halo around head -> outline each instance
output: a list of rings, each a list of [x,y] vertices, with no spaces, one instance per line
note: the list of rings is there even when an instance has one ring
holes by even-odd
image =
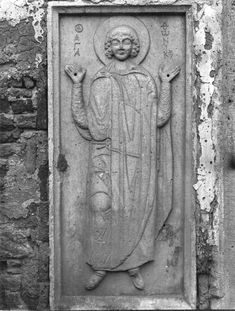
[[[138,19],[134,17],[127,17],[121,16],[123,17],[112,17],[104,21],[98,28],[94,36],[94,47],[96,54],[101,62],[106,65],[110,60],[106,57],[105,52],[105,41],[107,33],[112,29],[119,26],[124,25],[128,26],[135,30],[138,36],[140,44],[140,50],[137,56],[131,60],[137,64],[140,64],[144,59],[148,53],[150,42],[149,34],[147,29],[145,25]]]

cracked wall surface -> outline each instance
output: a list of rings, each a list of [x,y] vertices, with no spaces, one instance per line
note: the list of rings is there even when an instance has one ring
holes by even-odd
[[[48,174],[47,151],[47,93],[46,14],[47,0],[0,0],[0,27],[1,31],[0,50],[0,174],[1,207],[0,216],[0,261],[1,265],[0,298],[0,309],[46,310],[48,306],[48,291],[49,285],[48,262],[49,253],[48,242],[48,205],[47,184]],[[178,0],[142,0],[143,5],[153,4],[168,5],[192,4],[194,38],[192,47],[194,63],[193,108],[195,136],[194,141],[194,155],[196,180],[194,186],[196,197],[196,228],[197,240],[196,244],[197,256],[198,308],[203,309],[213,308],[217,309],[221,307],[220,301],[224,301],[225,289],[229,292],[229,283],[224,287],[224,260],[223,256],[224,230],[223,224],[224,212],[224,204],[223,173],[223,163],[224,157],[222,141],[227,139],[224,129],[224,113],[223,96],[227,101],[230,108],[234,103],[234,55],[235,43],[234,36],[223,39],[222,30],[223,23],[234,31],[235,27],[233,20],[235,9],[234,1],[213,0],[182,1]],[[229,84],[223,89],[222,77],[224,45],[230,53],[230,59],[226,55],[228,71],[227,80]],[[126,5],[126,0],[90,0],[79,3],[91,3],[95,5]],[[226,129],[230,136],[230,149],[233,153],[232,136],[234,132],[230,125],[233,121],[229,119]],[[230,297],[224,303],[223,307],[231,307],[233,302]],[[232,222],[227,225],[232,227]]]
[[[48,306],[49,279],[48,274],[49,251],[48,246],[48,215],[47,180],[48,176],[47,153],[47,103],[46,42],[45,1],[12,0],[8,1],[2,0],[0,4],[0,27],[1,31],[0,50],[0,181],[1,200],[0,229],[0,309],[46,310]]]
[[[194,105],[197,112],[196,120],[197,124],[197,144],[198,144],[196,157],[197,165],[197,182],[194,186],[197,197],[197,208],[196,212],[197,216],[197,262],[198,282],[200,290],[198,304],[200,308],[210,308],[213,297],[220,298],[224,295],[222,281],[221,241],[223,212],[223,189],[222,180],[223,176],[221,156],[219,140],[220,130],[222,98],[222,2],[217,1],[212,4],[206,4],[198,6],[194,18],[195,22],[194,33],[195,69],[196,73],[195,78],[195,100]]]

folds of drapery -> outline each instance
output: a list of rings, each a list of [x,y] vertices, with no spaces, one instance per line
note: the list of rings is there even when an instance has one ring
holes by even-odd
[[[88,249],[88,262],[95,269],[116,271],[129,269],[140,265],[153,259],[154,247],[154,240],[168,216],[172,208],[172,189],[173,167],[171,134],[169,121],[163,128],[157,130],[157,99],[155,83],[149,74],[139,68],[121,75],[115,73],[105,72],[97,77],[92,84],[88,110],[89,134],[92,138],[90,173],[90,198],[99,193],[107,193],[112,202],[109,209],[104,211],[94,211],[89,208],[89,223],[90,227]]]

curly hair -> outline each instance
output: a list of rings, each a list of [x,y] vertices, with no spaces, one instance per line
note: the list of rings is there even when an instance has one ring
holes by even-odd
[[[126,26],[129,30],[129,31],[127,34],[132,43],[132,48],[131,52],[130,57],[134,58],[135,57],[138,55],[140,49],[140,45],[138,37],[134,30],[130,26]],[[108,33],[106,37],[105,44],[105,55],[109,58],[111,59],[113,57],[113,53],[111,48],[112,40],[116,39],[115,38],[113,34],[114,29],[119,28],[117,27],[108,32]],[[124,24],[123,26],[125,26]]]

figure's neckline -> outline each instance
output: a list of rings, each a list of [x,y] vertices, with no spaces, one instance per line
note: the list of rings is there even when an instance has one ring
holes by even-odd
[[[108,71],[120,74],[125,74],[131,71],[136,69],[136,65],[133,63],[129,61],[128,60],[126,65],[127,65],[125,69],[118,69],[116,65],[116,63],[117,62],[113,61],[107,66],[108,70]]]

